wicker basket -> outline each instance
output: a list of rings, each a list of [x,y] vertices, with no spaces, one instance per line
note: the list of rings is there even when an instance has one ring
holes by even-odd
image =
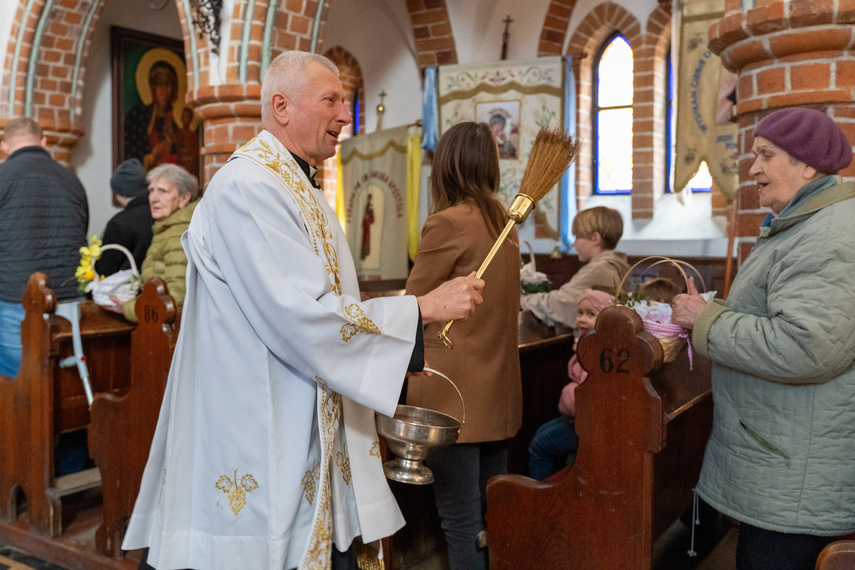
[[[138,297],[141,279],[133,256],[127,248],[118,244],[108,244],[100,246],[102,251],[111,249],[123,252],[129,261],[132,268],[120,271],[100,280],[96,273],[96,277],[87,287],[87,291],[91,291],[94,303],[104,306],[114,306],[113,296],[123,303]]]
[[[678,325],[653,321],[642,318],[645,330],[657,338],[663,350],[663,362],[667,363],[674,361],[688,338],[687,330]],[[618,291],[622,290],[635,268],[644,263],[650,263],[642,273],[642,277],[652,267],[665,263],[670,263],[677,268],[688,285],[688,277],[683,267],[689,268],[700,281],[701,290],[705,290],[706,286],[703,278],[695,267],[684,261],[661,256],[650,256],[642,259],[634,264],[626,273],[618,286]]]

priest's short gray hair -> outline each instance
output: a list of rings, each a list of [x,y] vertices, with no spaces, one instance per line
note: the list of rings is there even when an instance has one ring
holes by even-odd
[[[295,50],[290,50],[282,53],[271,62],[263,77],[261,92],[262,111],[261,112],[262,124],[265,124],[272,114],[272,96],[276,93],[283,93],[291,97],[295,97],[306,84],[305,68],[312,62],[317,62],[327,67],[338,76],[340,71],[333,62],[324,56]]]

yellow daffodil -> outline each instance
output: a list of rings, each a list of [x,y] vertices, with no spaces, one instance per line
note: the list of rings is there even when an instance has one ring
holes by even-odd
[[[88,246],[81,247],[79,251],[81,257],[80,264],[76,270],[75,275],[78,282],[83,286],[94,279],[96,275],[93,264],[95,260],[99,259],[101,255],[101,241],[97,236],[93,235],[90,240]]]

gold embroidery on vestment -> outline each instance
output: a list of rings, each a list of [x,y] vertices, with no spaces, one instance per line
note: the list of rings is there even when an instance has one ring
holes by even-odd
[[[342,478],[346,485],[350,485],[351,479],[351,468],[349,458],[348,450],[346,445],[342,445],[342,451],[337,452],[336,458],[337,464],[341,472]]]
[[[301,211],[316,253],[323,261],[331,282],[331,290],[337,295],[341,296],[342,292],[336,251],[332,243],[332,233],[329,229],[326,213],[317,199],[315,192],[303,182],[298,172],[299,167],[283,145],[281,150],[261,139],[259,134],[233,154],[247,158],[271,172],[289,193]]]
[[[313,504],[317,486],[317,482],[320,476],[320,461],[315,461],[313,465],[312,469],[306,471],[301,481],[304,491],[304,495],[309,505]]]
[[[321,395],[320,415],[323,461],[322,469],[319,464],[318,480],[320,484],[319,497],[319,503],[317,507],[317,516],[310,536],[305,559],[301,567],[314,568],[329,568],[331,562],[332,534],[330,463],[341,414],[341,395],[324,387],[325,381],[316,375],[315,379],[322,388]]]
[[[246,503],[246,495],[259,487],[252,474],[246,474],[238,480],[238,472],[235,468],[234,476],[234,480],[230,479],[227,475],[221,475],[217,482],[215,483],[215,487],[225,493],[229,499],[229,506],[237,518]]]
[[[345,307],[344,314],[351,322],[341,326],[340,330],[343,342],[347,342],[360,331],[367,334],[382,334],[382,330],[372,321],[365,315],[361,307],[355,303]]]
[[[373,456],[379,458],[381,458],[380,448],[379,443],[379,441],[374,441],[369,451],[369,456]]]

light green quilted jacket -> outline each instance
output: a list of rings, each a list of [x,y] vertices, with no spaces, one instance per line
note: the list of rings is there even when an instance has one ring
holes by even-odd
[[[740,269],[726,302],[710,303],[698,319],[693,334],[693,347],[713,360],[714,423],[697,489],[699,496],[721,512],[758,527],[780,532],[832,536],[855,531],[855,304],[855,183],[840,184],[838,177],[826,177],[801,190],[793,204],[761,232],[754,249]]]

